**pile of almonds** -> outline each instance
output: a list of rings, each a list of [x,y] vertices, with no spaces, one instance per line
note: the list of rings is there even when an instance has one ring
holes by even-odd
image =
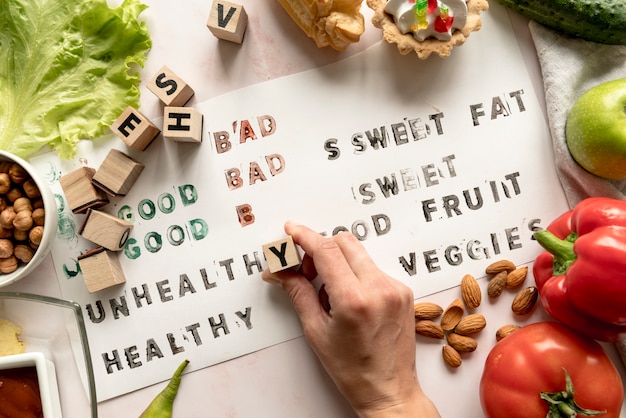
[[[477,347],[477,341],[473,336],[483,330],[487,324],[484,315],[477,313],[469,313],[465,315],[466,307],[469,311],[478,308],[482,300],[482,291],[476,279],[471,274],[465,274],[461,280],[461,298],[455,298],[445,310],[436,303],[428,302],[419,302],[414,305],[416,323],[415,328],[417,334],[446,341],[442,349],[442,356],[447,365],[454,368],[459,367],[462,362],[461,353],[467,353],[475,351]],[[505,289],[516,290],[522,286],[527,276],[528,267],[517,267],[510,260],[499,260],[487,266],[486,271],[489,279],[488,290],[489,299],[497,299]],[[513,301],[511,308],[516,315],[526,315],[532,312],[538,297],[537,287],[531,286],[518,291]],[[517,329],[519,325],[506,325],[499,328],[496,333],[497,342]],[[439,322],[434,321],[440,317]]]
[[[1,161],[0,166],[0,273],[5,274],[12,273],[22,264],[29,263],[43,238],[45,211],[40,191],[34,181],[28,174],[25,169],[18,164],[8,161]]]

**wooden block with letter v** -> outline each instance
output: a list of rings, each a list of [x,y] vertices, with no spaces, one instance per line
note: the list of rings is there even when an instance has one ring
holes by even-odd
[[[100,246],[112,251],[119,251],[123,249],[128,239],[133,228],[133,224],[117,217],[102,211],[94,210],[89,209],[86,213],[78,232],[82,237]]]
[[[285,238],[263,245],[263,252],[267,262],[269,271],[273,273],[297,266],[301,264],[301,258],[296,246],[291,236],[286,236]]]
[[[222,0],[214,0],[211,9],[208,21],[207,26],[213,35],[221,39],[241,44],[244,36],[248,21],[247,15],[242,5]]]
[[[163,66],[153,77],[147,84],[147,88],[160,99],[163,104],[167,106],[182,106],[186,104],[194,94],[194,90],[182,79],[166,66]]]
[[[160,129],[155,125],[144,115],[132,106],[128,106],[113,124],[109,128],[130,147],[141,151],[145,150],[160,133]]]
[[[99,247],[80,255],[78,261],[88,292],[93,293],[120,284],[125,283],[126,279],[120,263],[118,253],[107,250],[103,247]]]
[[[92,179],[96,171],[95,169],[88,167],[80,167],[67,174],[63,175],[59,181],[62,188],[71,211],[76,214],[85,212],[91,208],[97,208],[105,205],[109,203],[108,197],[100,190],[95,187],[92,183]]]
[[[163,132],[163,137],[178,142],[193,142],[198,143],[202,142],[202,137],[203,115],[198,111],[190,107],[172,107],[166,106],[164,109]]]
[[[117,149],[111,149],[92,178],[92,182],[95,186],[111,196],[125,196],[130,190],[132,186],[143,170],[145,166]]]

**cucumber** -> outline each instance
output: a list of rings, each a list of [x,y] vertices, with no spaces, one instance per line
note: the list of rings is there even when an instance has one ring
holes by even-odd
[[[626,0],[496,0],[501,4],[513,10],[530,19],[570,36],[603,44],[626,45]]]

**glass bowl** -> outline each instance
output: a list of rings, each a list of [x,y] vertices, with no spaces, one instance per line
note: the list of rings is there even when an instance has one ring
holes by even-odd
[[[18,325],[22,330],[19,338],[24,344],[26,353],[42,353],[45,358],[53,363],[56,370],[59,395],[63,416],[74,417],[97,418],[97,398],[91,357],[82,310],[78,303],[46,296],[16,292],[0,292],[0,318],[6,319]]]
[[[25,169],[28,174],[34,181],[40,192],[45,212],[44,227],[44,233],[39,246],[35,252],[32,259],[26,264],[21,263],[19,267],[14,271],[6,274],[0,273],[0,287],[10,284],[26,276],[40,264],[48,254],[56,234],[58,222],[58,216],[56,202],[50,186],[36,171],[31,164],[20,158],[10,153],[4,151],[0,151],[0,162],[7,161],[13,162],[18,164]]]

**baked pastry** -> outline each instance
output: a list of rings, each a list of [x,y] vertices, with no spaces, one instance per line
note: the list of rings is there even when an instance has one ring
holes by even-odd
[[[19,326],[8,320],[0,318],[0,356],[4,356],[24,353],[24,343],[18,339],[21,333],[21,329]]]
[[[337,50],[343,50],[352,43],[358,42],[365,28],[364,23],[364,18],[360,11],[362,0],[277,0],[281,5],[304,32],[313,39],[318,47],[330,46]]]
[[[404,55],[414,51],[422,60],[428,58],[433,52],[444,58],[449,56],[454,46],[463,44],[471,33],[480,29],[482,24],[480,14],[489,8],[488,0],[366,0],[368,5],[374,12],[372,19],[373,26],[383,29],[383,37],[386,42],[396,44],[400,53]]]

